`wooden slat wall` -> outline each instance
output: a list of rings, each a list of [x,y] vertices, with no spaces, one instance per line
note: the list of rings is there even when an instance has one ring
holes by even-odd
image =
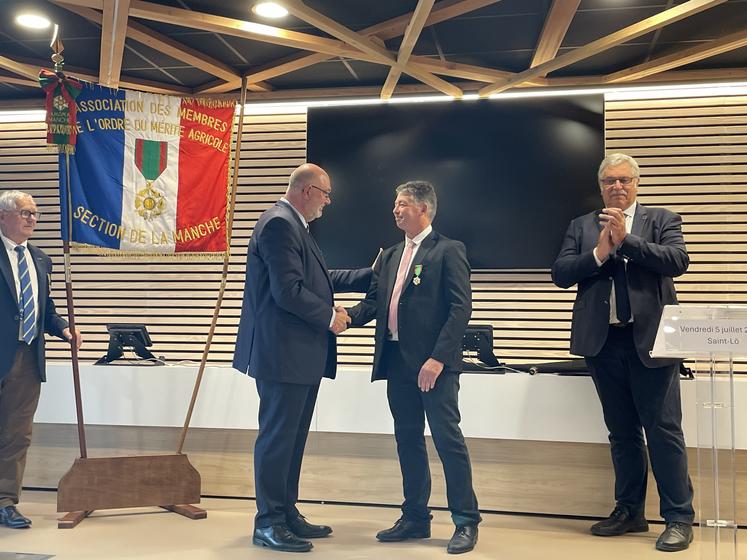
[[[682,214],[692,265],[677,285],[682,303],[746,303],[747,293],[747,96],[606,102],[606,151],[623,151],[637,158],[643,175],[639,198],[642,203],[667,207]],[[114,260],[79,254],[73,258],[76,311],[87,341],[81,353],[84,360],[94,360],[106,352],[106,322],[141,322],[147,324],[154,343],[154,353],[171,361],[199,360],[220,281],[220,263],[199,261]],[[246,248],[255,220],[283,193],[290,171],[306,159],[306,114],[247,115],[240,159],[239,187],[228,288],[210,357],[212,363],[230,363],[241,304]],[[496,356],[510,364],[534,364],[567,359],[573,290],[556,289],[547,270],[477,271],[473,271],[474,323],[492,323]],[[34,241],[53,256],[55,263],[53,296],[65,312],[59,222],[56,155],[44,148],[43,124],[37,123],[0,123],[0,189],[17,188],[33,193],[44,214]],[[343,364],[368,364],[371,360],[373,327],[349,330],[341,338],[339,362]],[[50,344],[50,358],[63,359],[68,356],[62,343]],[[343,305],[354,303],[354,296],[338,298]]]
[[[688,272],[676,281],[680,303],[705,304],[746,304],[747,295],[747,96],[733,96],[607,101],[605,113],[607,151],[624,151],[637,159],[641,168],[642,179],[638,198],[644,204],[667,207],[683,216],[683,228],[691,262]],[[747,362],[741,359],[736,366],[740,373],[747,373]]]

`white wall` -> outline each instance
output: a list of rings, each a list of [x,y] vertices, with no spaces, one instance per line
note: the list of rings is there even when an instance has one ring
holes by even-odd
[[[590,377],[513,374],[465,374],[461,376],[460,406],[463,432],[468,437],[527,440],[586,442],[607,442],[607,436],[597,398]],[[89,424],[182,427],[197,371],[196,367],[99,366],[81,365],[81,377],[85,422]],[[370,433],[393,433],[393,425],[387,406],[384,382],[369,383],[370,367],[340,367],[336,381],[323,380],[312,429],[327,432]],[[228,367],[213,367],[206,370],[191,423],[191,427],[257,429],[258,399],[253,380]],[[76,423],[71,367],[67,363],[52,363],[47,366],[49,381],[42,386],[42,398],[34,421],[45,423]],[[688,446],[697,446],[696,381],[682,381],[684,428]],[[747,426],[747,379],[735,379],[737,426]],[[737,431],[737,449],[747,449],[747,430]],[[699,382],[701,391],[708,386]]]

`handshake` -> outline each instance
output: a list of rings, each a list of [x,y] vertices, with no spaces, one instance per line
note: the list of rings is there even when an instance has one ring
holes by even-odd
[[[345,309],[341,306],[335,306],[334,309],[335,314],[331,329],[334,333],[334,334],[338,335],[345,331],[349,326],[352,320]]]

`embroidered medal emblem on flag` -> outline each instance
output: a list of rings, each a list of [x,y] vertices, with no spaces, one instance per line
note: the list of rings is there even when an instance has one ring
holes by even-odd
[[[162,174],[166,167],[168,157],[167,142],[159,142],[140,139],[135,140],[135,162],[138,169],[146,180],[146,187],[138,191],[135,203],[138,214],[146,220],[150,220],[159,215],[163,212],[165,201],[163,193],[152,187],[153,182]]]
[[[70,157],[70,188],[72,203],[72,246],[81,251],[102,254],[147,254],[159,256],[178,254],[222,257],[227,249],[226,217],[229,186],[229,164],[235,106],[234,100],[184,98],[114,89],[83,82],[83,88],[76,100],[78,137],[75,154]],[[66,173],[60,172],[60,199],[65,202],[67,194]],[[68,221],[66,204],[62,204],[63,238],[67,238]],[[60,168],[64,171],[64,158],[60,158]]]

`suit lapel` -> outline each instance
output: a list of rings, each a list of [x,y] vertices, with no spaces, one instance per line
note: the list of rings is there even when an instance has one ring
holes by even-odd
[[[414,285],[411,280],[414,276],[414,270],[416,265],[423,264],[432,248],[436,245],[437,239],[437,233],[433,230],[422,242],[411,264],[407,274],[403,288],[403,294]]]
[[[11,266],[7,252],[4,243],[0,242],[0,270],[9,288],[10,292],[14,297],[16,302],[18,301],[18,295],[16,291],[15,281],[13,275]]]
[[[276,204],[280,206],[285,212],[289,213],[299,229],[299,233],[307,246],[309,247],[312,253],[319,263],[324,272],[332,292],[334,293],[334,289],[332,283],[327,267],[320,249],[314,239],[306,228],[294,209],[290,205],[279,200]]]
[[[639,237],[644,237],[644,232],[646,232],[648,227],[648,214],[646,208],[638,202],[636,209],[633,219],[631,233]]]
[[[45,316],[45,305],[49,287],[49,272],[47,269],[42,251],[29,243],[27,246],[31,255],[36,270],[38,286],[38,298],[37,321],[41,320],[41,318]]]

